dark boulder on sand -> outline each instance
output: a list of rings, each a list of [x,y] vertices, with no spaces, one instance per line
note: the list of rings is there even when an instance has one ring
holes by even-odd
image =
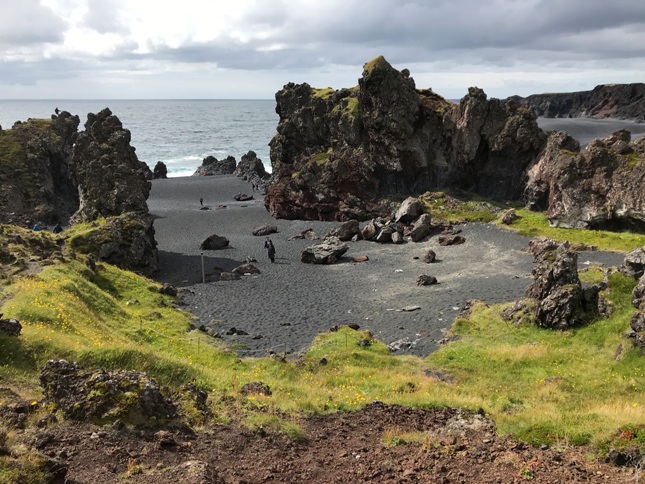
[[[338,260],[349,248],[349,246],[341,241],[338,237],[332,236],[328,236],[322,243],[306,248],[301,254],[301,262],[315,264],[332,264]]]
[[[224,249],[229,247],[229,241],[226,237],[215,234],[212,234],[203,241],[200,245],[200,250],[219,250]]]
[[[277,226],[269,225],[263,225],[256,228],[251,233],[255,236],[266,236],[278,232],[278,230]]]
[[[167,169],[166,165],[162,162],[158,161],[153,170],[152,174],[152,178],[155,179],[167,179]]]

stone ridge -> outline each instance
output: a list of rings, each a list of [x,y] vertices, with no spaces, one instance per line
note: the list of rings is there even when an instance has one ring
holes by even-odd
[[[632,84],[606,84],[596,86],[593,90],[567,93],[549,93],[532,95],[524,98],[517,96],[508,99],[533,110],[539,117],[556,118],[573,118],[577,117],[610,118],[645,120],[645,83],[634,83]]]

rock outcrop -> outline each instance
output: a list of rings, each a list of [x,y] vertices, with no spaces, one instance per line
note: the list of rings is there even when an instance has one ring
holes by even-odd
[[[213,156],[208,156],[203,159],[202,165],[198,167],[193,176],[209,176],[218,175],[233,174],[236,168],[237,163],[235,158],[233,156],[229,156],[225,159],[219,160]]]
[[[601,287],[593,286],[583,289],[577,270],[577,252],[570,250],[567,243],[561,244],[549,239],[543,239],[535,253],[533,274],[534,282],[526,289],[526,296],[535,300],[535,321],[538,326],[553,329],[564,330],[582,323],[588,319],[590,315],[598,315],[598,294]]]
[[[158,161],[154,168],[152,172],[152,178],[155,179],[167,179],[167,168],[164,162]]]
[[[580,153],[578,142],[562,131],[551,133],[542,155],[530,169],[525,194],[527,205],[532,210],[547,210],[547,217],[551,225],[561,227],[618,230],[630,229],[638,231],[645,231],[645,137],[632,143],[629,131],[621,130],[602,140],[596,140],[589,143],[584,151]]]
[[[98,258],[127,269],[150,274],[156,272],[158,259],[152,217],[148,211],[147,200],[151,186],[130,142],[130,132],[123,128],[119,119],[107,108],[96,114],[90,113],[83,132],[78,134],[73,154],[73,165],[80,192],[80,207],[71,219],[73,223],[94,221],[105,217],[106,223],[95,230],[81,236],[83,242],[76,244],[79,249],[87,248]]]
[[[596,86],[593,90],[567,93],[536,94],[523,98],[516,96],[510,99],[533,110],[538,116],[552,118],[589,117],[598,118],[645,119],[645,84],[641,83],[631,84],[609,84]]]
[[[522,195],[526,168],[540,152],[546,138],[530,110],[494,99],[488,100],[482,90],[473,87],[457,106],[428,89],[417,90],[407,70],[398,72],[381,56],[365,65],[358,87],[348,89],[315,89],[307,84],[289,84],[276,94],[277,110],[280,117],[276,135],[270,143],[274,179],[267,188],[266,207],[277,218],[335,220],[363,220],[391,213],[387,199],[398,200],[440,187],[451,187],[473,191],[487,197],[498,199],[517,199]]]
[[[396,204],[405,198],[436,190],[465,192],[500,201],[525,201],[531,210],[545,210],[552,225],[598,229],[645,229],[645,162],[645,138],[632,143],[628,131],[617,132],[604,140],[591,142],[581,154],[579,142],[562,132],[545,133],[538,127],[534,110],[522,98],[489,99],[481,89],[472,87],[458,105],[448,101],[428,89],[417,89],[407,70],[397,71],[381,56],[365,64],[358,86],[350,89],[315,89],[307,84],[288,84],[276,94],[276,110],[280,117],[277,133],[271,142],[272,180],[266,191],[265,206],[274,217],[287,219],[360,220],[388,216]],[[577,115],[621,116],[632,117],[643,113],[643,83],[626,86],[604,86],[591,91],[588,102],[579,94]]]
[[[52,225],[58,222],[65,223],[76,210],[79,203],[79,193],[75,183],[70,160],[80,118],[64,111],[48,120],[44,119],[30,119],[25,122],[16,122],[10,130],[0,130],[0,222],[31,227],[36,222],[47,225]]]
[[[243,155],[234,172],[235,175],[251,183],[260,190],[264,190],[270,179],[271,175],[267,173],[261,159],[259,159],[254,151],[249,151],[247,154]]]
[[[135,371],[88,371],[76,364],[65,360],[49,360],[41,371],[40,380],[46,402],[61,410],[66,417],[74,420],[113,421],[117,419],[126,420],[133,424],[148,424],[152,422],[158,423],[174,418],[177,411],[176,406],[162,394],[159,384],[144,373]]]

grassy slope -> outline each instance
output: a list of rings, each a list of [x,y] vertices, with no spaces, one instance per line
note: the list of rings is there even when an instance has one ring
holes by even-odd
[[[600,447],[620,427],[645,421],[645,359],[623,336],[632,311],[629,302],[634,281],[614,274],[607,296],[616,308],[612,317],[568,332],[555,332],[526,325],[514,326],[499,318],[500,307],[478,307],[469,320],[456,320],[453,331],[462,337],[426,358],[392,355],[378,341],[365,348],[355,344],[370,335],[347,329],[320,335],[302,358],[295,362],[274,358],[242,359],[199,331],[190,331],[190,315],[172,307],[172,298],[161,295],[155,282],[102,263],[94,274],[86,267],[82,255],[46,266],[40,273],[19,278],[7,271],[1,296],[5,299],[0,312],[20,320],[24,330],[19,339],[0,336],[0,380],[28,399],[39,400],[38,371],[48,358],[67,358],[91,367],[144,370],[168,386],[194,381],[211,395],[210,401],[218,417],[224,420],[231,405],[246,415],[249,425],[269,426],[268,418],[278,430],[298,437],[298,429],[277,415],[306,415],[320,412],[355,409],[372,400],[422,407],[449,405],[483,409],[496,420],[500,433],[510,433],[534,443],[596,443]],[[270,396],[242,396],[239,391],[243,384],[254,381],[266,382],[274,393]],[[617,236],[596,232],[596,239],[623,243],[626,250],[644,244],[643,236]],[[557,229],[548,236],[590,243],[587,232]],[[271,411],[262,417],[248,409],[259,407]],[[633,432],[636,441],[645,439],[642,428]],[[623,346],[621,359],[614,359],[618,346]],[[445,375],[449,381],[441,381],[435,375]],[[532,219],[521,212],[525,224]],[[4,460],[0,456],[0,478]],[[42,232],[38,237],[54,237]],[[319,364],[323,356],[328,364]]]

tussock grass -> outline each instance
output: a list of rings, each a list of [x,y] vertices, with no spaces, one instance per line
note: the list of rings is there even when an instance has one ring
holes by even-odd
[[[610,297],[614,305],[614,313],[610,318],[564,332],[547,331],[528,324],[514,326],[499,317],[499,307],[477,309],[470,320],[458,320],[452,329],[462,338],[426,358],[428,365],[448,372],[454,379],[453,383],[437,383],[434,395],[442,404],[480,406],[495,419],[500,432],[513,434],[532,443],[552,443],[565,440],[573,444],[600,443],[625,422],[645,421],[645,358],[624,336],[632,310],[629,301],[630,288],[634,285],[634,280],[615,273],[610,279]],[[615,359],[619,345],[623,348],[621,358]]]
[[[98,264],[96,274],[88,269],[79,255],[76,260],[52,263],[36,274],[13,278],[5,288],[6,298],[0,312],[20,320],[24,329],[20,339],[0,335],[0,379],[27,399],[39,398],[38,372],[48,358],[63,358],[78,361],[89,368],[140,370],[172,387],[191,381],[207,392],[215,420],[222,422],[239,415],[251,428],[301,437],[293,418],[327,412],[356,410],[375,400],[421,408],[451,406],[485,410],[497,423],[499,433],[512,434],[533,443],[565,442],[574,444],[607,442],[618,429],[635,422],[645,422],[645,359],[623,336],[631,314],[630,293],[636,281],[618,274],[612,275],[606,296],[614,309],[612,317],[561,333],[539,328],[527,323],[512,325],[499,316],[501,307],[476,306],[470,318],[456,320],[451,330],[461,337],[425,358],[394,355],[367,333],[343,327],[338,331],[319,335],[303,355],[297,359],[265,358],[240,358],[218,341],[192,329],[190,315],[173,307],[173,298],[160,294],[158,283],[107,264]],[[273,395],[244,395],[239,391],[246,383],[260,381],[268,385]],[[0,457],[0,472],[7,472],[8,461]],[[387,440],[396,445],[395,432]],[[360,340],[368,340],[371,344],[358,346]],[[446,374],[446,381],[431,375]],[[406,443],[412,436],[400,436]]]

